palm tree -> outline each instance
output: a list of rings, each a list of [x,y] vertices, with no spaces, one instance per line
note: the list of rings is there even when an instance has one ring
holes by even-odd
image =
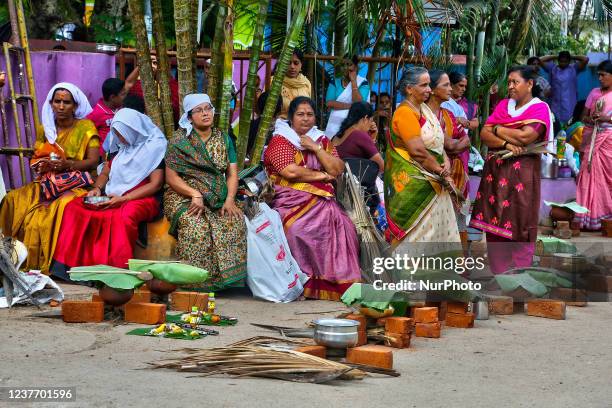
[[[167,138],[171,137],[174,130],[174,119],[171,98],[171,93],[169,85],[169,61],[167,53],[164,25],[161,0],[151,0],[153,27],[153,32],[155,40],[156,52],[159,66],[158,67],[160,94],[161,110],[163,121],[163,129]]]
[[[276,71],[262,115],[253,153],[253,158],[260,158],[265,140],[277,103],[277,101],[280,96],[282,84],[294,49],[298,45],[306,17],[312,10],[310,2],[305,1],[301,1],[296,5],[289,31],[286,36],[284,45],[276,66]]]
[[[256,21],[253,42],[251,48],[251,52],[245,97],[243,103],[240,114],[239,127],[239,133],[237,151],[237,162],[240,170],[243,166],[246,153],[248,139],[250,128],[249,124],[251,120],[256,87],[256,80],[259,62],[259,57],[264,35],[265,22],[268,10],[268,0],[259,0],[259,10]]]
[[[144,19],[144,9],[142,0],[128,0],[128,3],[131,16],[133,30],[135,34],[137,42],[136,52],[142,85],[145,104],[147,113],[155,124],[159,127],[163,129],[163,121],[160,107],[158,102],[157,95],[158,86],[153,74],[151,63],[150,50],[146,30]]]
[[[230,125],[230,107],[232,96],[233,56],[233,35],[234,13],[234,0],[227,0],[227,14],[223,25],[224,29],[223,48],[223,69],[221,79],[221,95],[219,107],[218,127],[224,130],[228,129]]]
[[[179,88],[179,97],[181,101],[185,95],[195,92],[194,83],[195,83],[194,72],[195,59],[193,57],[193,50],[194,48],[192,32],[194,28],[192,22],[191,4],[192,0],[175,0],[174,5],[174,13],[176,36],[177,54],[177,64]]]

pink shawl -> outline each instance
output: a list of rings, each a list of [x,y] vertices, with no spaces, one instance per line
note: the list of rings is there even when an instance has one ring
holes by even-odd
[[[516,103],[513,99],[505,99],[499,102],[493,113],[488,118],[485,125],[501,125],[513,128],[518,128],[530,124],[541,124],[545,126],[548,134],[548,139],[550,142],[553,130],[551,113],[548,105],[537,98],[533,98],[530,102],[519,109],[514,108]]]

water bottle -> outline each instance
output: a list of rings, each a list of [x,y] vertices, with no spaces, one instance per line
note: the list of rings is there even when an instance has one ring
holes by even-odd
[[[566,139],[566,134],[565,130],[562,130],[558,133],[557,138],[557,147],[556,151],[557,159],[563,159],[565,158],[565,154],[566,146],[565,147]]]

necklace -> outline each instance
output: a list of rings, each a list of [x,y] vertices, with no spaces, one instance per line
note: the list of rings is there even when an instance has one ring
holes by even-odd
[[[407,97],[404,101],[410,108],[419,114],[419,116],[422,116],[422,112],[420,107],[416,107]]]

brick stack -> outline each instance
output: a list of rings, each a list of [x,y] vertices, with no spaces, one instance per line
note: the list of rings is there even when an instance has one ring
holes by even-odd
[[[496,296],[488,298],[488,303],[489,313],[493,315],[510,315],[514,313],[514,302],[512,297],[506,296]]]
[[[449,302],[447,308],[446,321],[446,325],[450,327],[465,328],[472,328],[474,324],[475,317],[473,313],[468,312],[468,304],[459,302]]]
[[[406,317],[389,317],[385,319],[385,336],[388,338],[384,341],[388,345],[395,348],[408,348],[410,345],[410,340],[414,325],[414,319]]]
[[[125,321],[129,322],[145,324],[160,324],[166,321],[166,304],[144,303],[127,303],[125,306]]]
[[[413,309],[413,314],[415,325],[415,336],[420,337],[439,338],[441,333],[441,325],[438,318],[438,307],[422,307]],[[448,319],[448,312],[447,317]]]
[[[170,306],[171,310],[181,311],[186,312],[191,312],[193,306],[199,307],[197,308],[202,311],[207,311],[208,305],[208,293],[180,291],[174,291],[170,296]]]

